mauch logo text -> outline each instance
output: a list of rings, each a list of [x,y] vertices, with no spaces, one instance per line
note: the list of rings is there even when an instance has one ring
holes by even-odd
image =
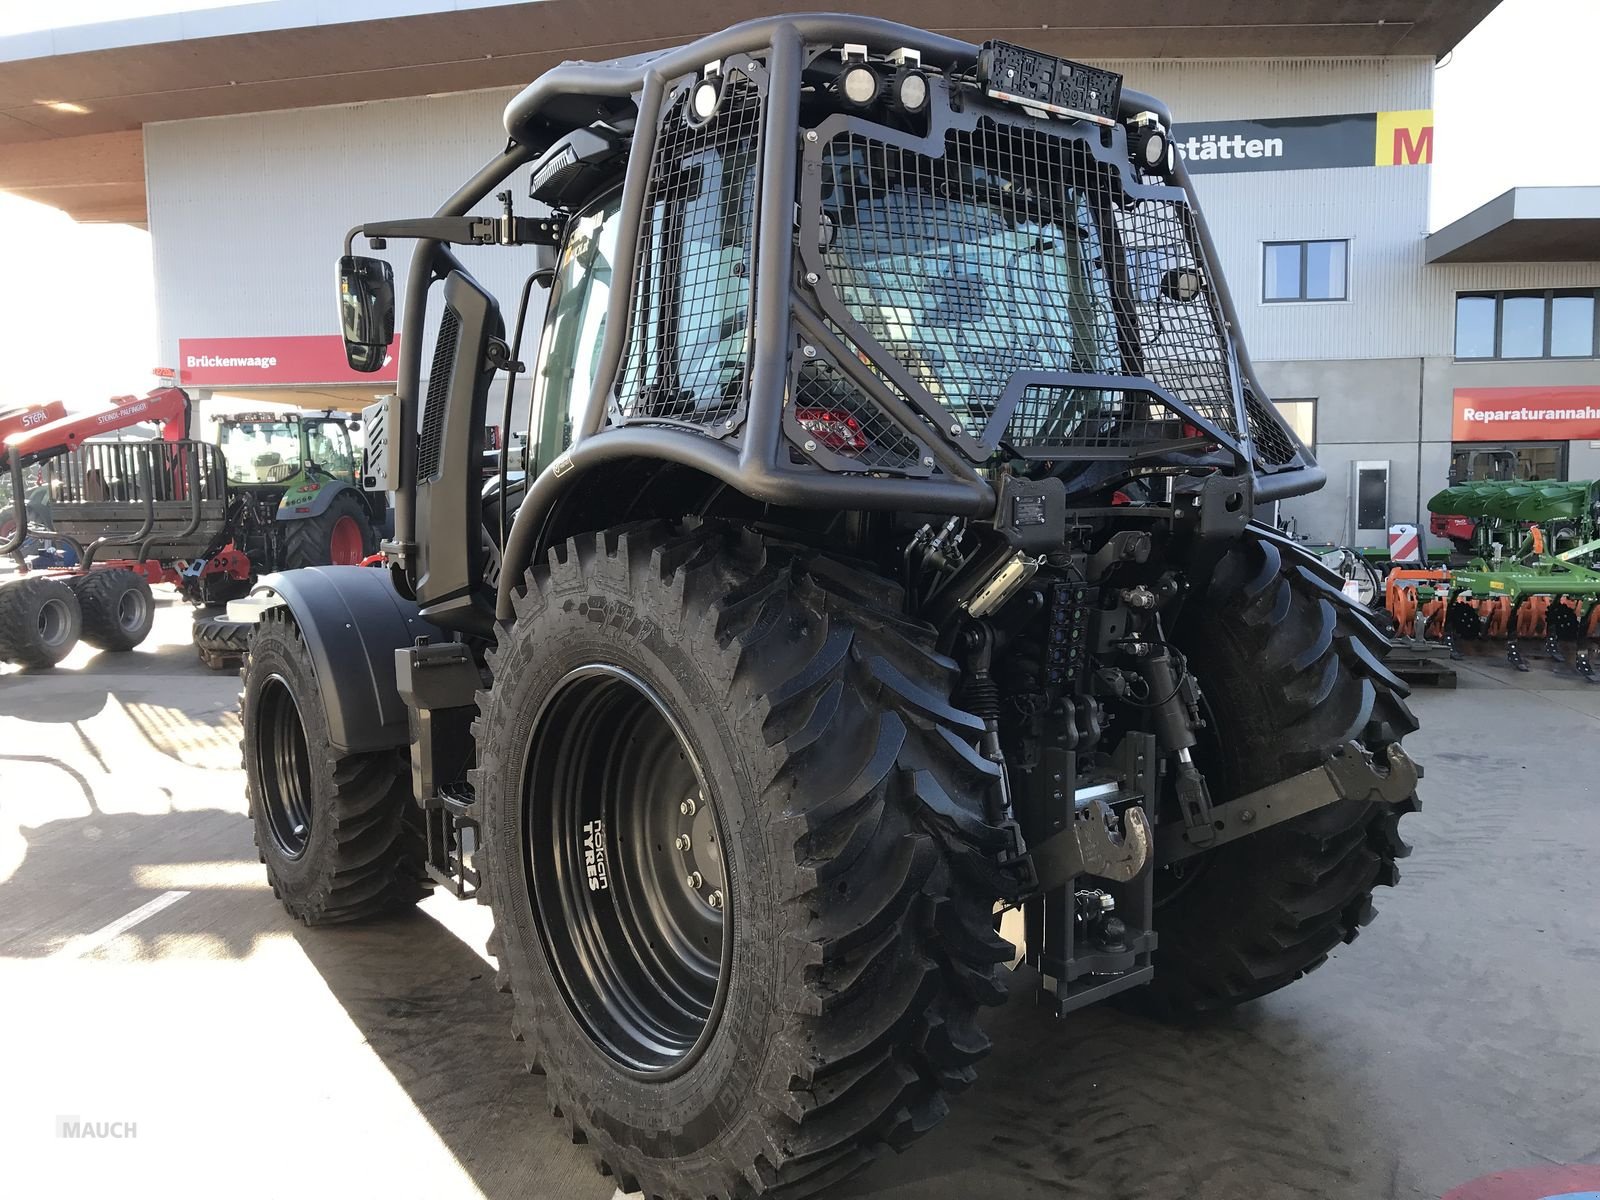
[[[604,823],[603,818],[585,822],[583,844],[585,868],[589,891],[609,890],[606,856]]]
[[[85,1120],[77,1116],[58,1116],[56,1120],[56,1133],[58,1137],[91,1140],[124,1140],[137,1138],[137,1123],[132,1121],[103,1121]]]

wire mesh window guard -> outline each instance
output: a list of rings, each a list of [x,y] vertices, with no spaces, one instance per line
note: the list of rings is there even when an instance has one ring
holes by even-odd
[[[949,415],[976,431],[986,427],[1010,379],[1019,371],[1144,376],[1230,435],[1238,431],[1229,352],[1210,290],[1184,301],[1172,294],[1173,272],[1200,272],[1191,214],[1181,200],[1149,199],[1127,202],[1082,139],[980,117],[971,128],[950,129],[939,157],[857,131],[840,132],[821,151],[822,236],[826,269],[847,311]],[[1183,436],[1170,411],[1141,393],[1095,393],[1041,385],[1023,390],[1004,440],[1107,446]]]
[[[721,426],[734,420],[743,403],[749,363],[756,193],[764,102],[759,87],[741,72],[729,71],[716,112],[702,123],[688,119],[689,90],[685,87],[663,107],[645,198],[635,260],[634,293],[626,355],[616,391],[619,418]]]
[[[813,458],[832,469],[868,471],[921,471],[924,450],[838,367],[824,359],[808,360],[797,357],[799,364],[791,389],[791,415],[794,427],[792,434]]]

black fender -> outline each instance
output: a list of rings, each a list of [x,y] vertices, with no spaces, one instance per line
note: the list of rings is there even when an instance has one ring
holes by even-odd
[[[348,754],[409,746],[411,738],[408,710],[397,689],[394,650],[412,646],[418,637],[426,636],[433,642],[448,642],[452,636],[419,615],[418,604],[398,594],[387,570],[355,566],[315,566],[266,575],[252,588],[252,607],[287,606],[309,649],[327,713],[330,744]]]

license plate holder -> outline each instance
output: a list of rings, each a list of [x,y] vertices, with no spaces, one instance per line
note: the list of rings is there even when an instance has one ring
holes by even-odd
[[[986,94],[996,99],[1109,126],[1117,122],[1123,78],[1118,73],[996,40],[985,42],[978,58],[978,79]]]

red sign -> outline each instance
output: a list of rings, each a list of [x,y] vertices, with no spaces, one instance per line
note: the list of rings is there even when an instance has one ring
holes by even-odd
[[[1575,1164],[1571,1165],[1554,1165],[1498,1172],[1466,1184],[1447,1193],[1442,1200],[1591,1200],[1600,1194],[1600,1166]]]
[[[397,381],[399,341],[397,336],[382,369],[369,375],[351,370],[347,363],[343,339],[337,335],[223,338],[183,338],[179,340],[179,378],[182,384],[204,387],[219,386],[276,386],[381,383]]]
[[[1600,387],[1590,386],[1545,387],[1458,388],[1454,390],[1453,437],[1454,441],[1529,441],[1600,440]]]

